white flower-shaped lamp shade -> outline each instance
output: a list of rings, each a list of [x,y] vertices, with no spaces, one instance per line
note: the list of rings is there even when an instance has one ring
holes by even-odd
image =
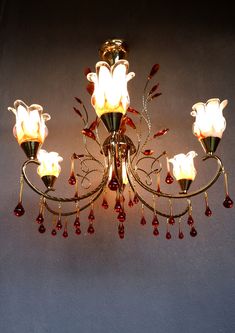
[[[61,167],[60,167],[59,163],[63,161],[63,158],[56,152],[47,152],[46,150],[40,149],[37,156],[40,164],[37,170],[38,173],[41,178],[45,176],[55,176],[57,179],[61,171]]]
[[[213,98],[204,103],[200,102],[193,105],[191,115],[195,117],[195,121],[193,125],[193,132],[195,136],[199,139],[206,153],[214,153],[222,137],[224,131],[226,127],[226,121],[223,115],[223,110],[229,102],[226,100],[221,101],[217,98]]]

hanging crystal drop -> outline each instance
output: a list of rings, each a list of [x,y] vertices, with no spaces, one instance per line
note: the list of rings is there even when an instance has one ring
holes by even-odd
[[[92,223],[90,223],[88,227],[87,232],[89,234],[94,234],[95,231]]]
[[[121,212],[122,211],[122,207],[121,204],[120,199],[116,199],[116,204],[115,202],[114,210],[117,212]]]
[[[82,234],[81,233],[81,231],[80,227],[77,227],[75,230],[75,234],[78,235]]]
[[[88,216],[89,221],[94,221],[95,219],[93,208],[92,207]]]
[[[74,174],[75,173],[71,173],[70,178],[69,176],[68,183],[71,185],[75,185],[76,183],[76,178]]]
[[[74,226],[75,228],[80,227],[80,219],[78,215],[75,219],[74,224]]]
[[[42,224],[41,223],[38,229],[39,233],[45,233],[46,229],[44,225]]]
[[[165,177],[165,182],[168,184],[172,184],[174,182],[174,178],[172,176],[170,172],[168,172],[166,178]]]
[[[152,226],[159,226],[159,222],[156,214],[153,215]]]
[[[153,234],[154,236],[158,236],[159,235],[159,231],[156,225],[153,230]]]
[[[63,234],[62,234],[64,238],[67,238],[68,237],[68,233],[67,230],[64,230]]]
[[[178,237],[179,239],[183,239],[184,237],[184,235],[182,231],[179,231]]]
[[[14,211],[15,216],[20,217],[23,215],[24,215],[25,211],[23,206],[21,202],[19,202],[15,208]]]
[[[192,226],[194,224],[194,220],[192,216],[193,215],[189,215],[187,220],[187,224],[190,226]]]
[[[125,228],[123,224],[121,222],[118,227],[118,232],[120,239],[123,239],[124,237],[125,232]]]
[[[139,200],[137,193],[135,193],[133,200],[134,203],[137,204],[138,204]]]
[[[169,239],[167,240],[171,239],[171,234],[168,230],[166,233],[166,239]]]
[[[119,187],[119,184],[114,172],[115,171],[113,171],[111,180],[109,181],[108,185],[109,189],[113,191],[117,191]]]
[[[56,229],[52,229],[51,234],[52,236],[56,236],[57,234],[57,233]]]
[[[57,222],[56,227],[57,230],[61,230],[63,226],[61,220],[61,218],[59,217]]]
[[[229,195],[226,195],[225,200],[223,202],[223,206],[226,208],[232,208],[233,206],[233,202],[231,198],[230,199]]]
[[[175,220],[173,216],[171,215],[168,220],[168,222],[170,225],[174,225],[175,224]]]
[[[126,219],[126,213],[124,211],[120,211],[117,217],[117,218],[119,221],[120,222],[124,222]]]
[[[195,227],[192,226],[190,232],[191,237],[193,237],[197,236],[197,232],[195,228]]]
[[[107,201],[105,197],[103,199],[102,206],[104,209],[108,209],[109,206]]]
[[[209,217],[212,215],[212,212],[209,206],[206,206],[205,214],[208,218]]]
[[[39,225],[40,224],[44,222],[44,218],[42,213],[39,213],[39,214],[36,219],[36,221]]]

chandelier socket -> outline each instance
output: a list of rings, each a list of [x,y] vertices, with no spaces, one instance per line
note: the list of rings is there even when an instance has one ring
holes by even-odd
[[[110,39],[103,43],[100,49],[99,48],[99,53],[101,60],[105,61],[111,66],[115,64],[118,60],[127,58],[128,51],[128,47],[126,42],[124,40],[120,39]]]
[[[191,179],[179,179],[178,182],[180,186],[183,193],[186,194],[189,189],[191,185],[192,181]]]
[[[101,117],[101,119],[105,126],[108,131],[108,132],[112,133],[113,132],[117,132],[119,131],[122,118],[123,114],[120,112],[107,112],[109,113],[104,113]]]
[[[57,178],[56,176],[52,175],[48,175],[41,177],[41,178],[46,187],[49,189],[53,188],[55,182]]]
[[[36,141],[26,141],[22,143],[21,142],[21,147],[25,153],[28,158],[34,160],[32,159],[36,159],[37,153],[40,147],[40,142]]]
[[[222,138],[217,137],[213,137],[209,136],[211,137],[207,137],[199,140],[206,154],[210,154],[210,155],[214,154],[216,150],[221,139]]]

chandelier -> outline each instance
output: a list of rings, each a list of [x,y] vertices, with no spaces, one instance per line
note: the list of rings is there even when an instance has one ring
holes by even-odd
[[[153,133],[148,107],[151,102],[161,95],[158,83],[150,85],[159,69],[159,65],[155,64],[148,75],[143,94],[141,110],[138,111],[130,106],[127,84],[136,75],[132,72],[128,72],[130,63],[126,60],[128,52],[127,44],[123,40],[113,39],[105,42],[99,50],[100,60],[96,65],[96,73],[86,68],[85,73],[88,80],[87,90],[91,96],[91,103],[96,113],[91,122],[86,107],[82,100],[76,97],[76,105],[74,109],[82,123],[81,132],[84,146],[82,151],[71,155],[71,172],[68,178],[68,182],[73,188],[73,195],[68,198],[55,196],[55,183],[61,171],[60,163],[64,159],[55,152],[48,152],[41,148],[48,134],[46,122],[50,120],[50,115],[43,112],[43,108],[39,104],[26,105],[22,100],[16,100],[13,107],[7,108],[16,115],[16,123],[13,130],[14,135],[27,157],[21,169],[19,201],[13,213],[20,218],[25,212],[23,205],[23,188],[24,182],[35,192],[40,196],[37,220],[39,233],[45,233],[47,227],[54,237],[60,232],[65,239],[72,229],[79,236],[82,230],[80,212],[88,209],[88,222],[85,232],[92,235],[95,231],[95,204],[98,198],[103,198],[99,202],[104,210],[113,209],[117,216],[117,229],[119,237],[123,239],[125,235],[127,211],[134,206],[139,204],[141,211],[140,224],[145,225],[147,220],[145,210],[150,210],[152,215],[153,236],[158,236],[160,223],[166,226],[164,234],[167,240],[172,238],[171,228],[176,224],[178,239],[184,239],[184,233],[182,225],[183,219],[191,236],[195,237],[197,232],[193,215],[192,198],[201,194],[205,203],[205,216],[210,217],[212,212],[209,206],[208,190],[223,174],[225,186],[225,195],[223,203],[224,208],[231,208],[233,204],[228,192],[228,177],[221,160],[215,153],[226,126],[223,110],[227,106],[228,100],[221,101],[217,98],[211,98],[205,103],[200,102],[193,105],[191,115],[194,119],[193,128],[193,133],[197,138],[203,149],[204,154],[203,161],[213,160],[217,165],[217,170],[214,176],[207,184],[192,192],[189,189],[197,174],[194,164],[194,158],[198,155],[194,150],[185,154],[180,153],[170,158],[166,150],[157,156],[153,150],[148,147],[149,143],[168,133],[169,129],[165,128]],[[31,182],[25,169],[31,164],[36,165],[38,174],[45,186],[44,191]],[[179,185],[179,193],[167,193],[162,188],[171,184],[176,180]],[[47,226],[44,221],[46,210],[53,215],[52,224]],[[174,210],[175,202],[181,200],[185,206],[179,213]],[[100,130],[101,125],[105,127],[108,134],[106,138],[101,139]],[[165,207],[161,210],[160,199],[167,201]],[[73,209],[67,209],[67,204],[73,205]],[[51,207],[51,202],[56,202],[56,207]]]

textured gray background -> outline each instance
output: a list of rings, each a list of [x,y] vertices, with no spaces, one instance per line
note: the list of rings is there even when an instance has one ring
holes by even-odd
[[[175,227],[172,241],[165,241],[164,220],[161,220],[160,237],[155,239],[152,234],[150,220],[145,228],[139,226],[139,209],[129,213],[126,238],[120,242],[116,230],[116,221],[111,209],[106,213],[96,206],[96,234],[91,237],[86,236],[87,220],[86,214],[82,215],[82,236],[76,237],[69,228],[69,238],[65,240],[60,236],[52,238],[49,232],[43,235],[39,234],[34,220],[38,210],[37,196],[26,187],[24,198],[26,213],[21,219],[15,218],[12,213],[17,201],[20,166],[25,159],[12,135],[13,117],[6,109],[19,97],[29,104],[41,103],[53,118],[48,124],[50,133],[45,145],[45,149],[58,151],[64,157],[63,170],[57,187],[63,193],[63,181],[67,180],[69,169],[69,157],[72,152],[81,152],[80,121],[72,109],[74,95],[90,102],[84,87],[86,83],[83,73],[85,67],[94,65],[98,58],[97,49],[104,40],[114,36],[126,38],[130,46],[130,66],[137,76],[130,85],[131,102],[134,107],[139,108],[144,80],[152,64],[158,62],[162,65],[158,77],[163,95],[151,108],[154,129],[169,127],[171,132],[156,143],[154,149],[159,152],[166,147],[171,154],[195,149],[202,156],[201,148],[191,133],[192,118],[189,114],[192,104],[212,97],[229,98],[229,104],[224,113],[227,120],[227,129],[217,153],[222,156],[230,177],[231,196],[235,197],[234,146],[235,118],[235,35],[233,11],[223,2],[220,6],[208,7],[198,4],[178,5],[152,3],[145,1],[119,3],[80,1],[18,1],[8,0],[1,3],[0,62],[0,155],[0,185],[0,333],[68,332],[101,333],[179,332],[192,333],[216,332],[231,333],[235,331],[235,319],[234,210],[225,210],[222,205],[224,195],[222,178],[209,192],[213,218],[205,218],[202,198],[195,200],[194,215],[197,223],[198,237],[193,240],[188,234],[188,227],[184,227],[186,236],[183,241],[177,240]],[[202,166],[199,158],[196,162],[199,172],[194,188],[207,181],[215,168],[211,163],[208,167]],[[50,229],[51,218],[47,218],[46,226]],[[66,192],[72,190],[66,185]]]

